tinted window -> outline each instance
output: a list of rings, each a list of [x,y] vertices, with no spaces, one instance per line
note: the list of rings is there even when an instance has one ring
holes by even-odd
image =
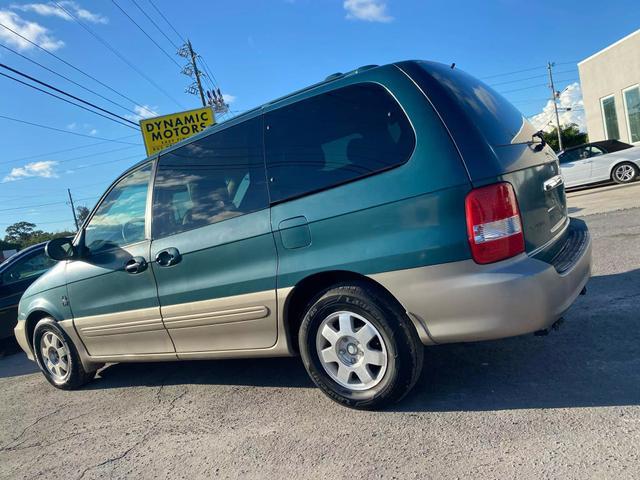
[[[272,201],[278,201],[323,189],[404,163],[409,159],[415,144],[415,137],[411,126],[403,111],[392,96],[381,86],[373,84],[359,84],[332,91],[270,112],[265,117],[265,144],[268,175]]]
[[[118,182],[102,202],[91,219],[86,229],[85,238],[85,244],[92,252],[139,242],[145,239],[145,214],[148,186],[152,166],[148,164],[142,168],[131,173]]]
[[[512,143],[523,129],[527,130],[527,135],[518,141],[526,141],[531,140],[531,133],[536,132],[523,117],[520,111],[501,95],[485,83],[457,68],[453,69],[446,65],[421,62],[422,67],[440,83],[456,101],[492,145],[507,145]]]
[[[208,136],[161,156],[159,161],[154,189],[153,210],[153,237],[157,238],[208,225],[230,218],[268,207],[268,197],[261,143],[261,120],[257,118]]]
[[[26,279],[38,277],[54,266],[57,262],[45,255],[44,250],[36,254],[26,257],[17,261],[2,274],[2,283],[6,285],[7,284],[21,281]]]

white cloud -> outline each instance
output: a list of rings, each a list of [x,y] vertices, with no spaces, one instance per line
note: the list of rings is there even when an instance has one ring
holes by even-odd
[[[47,28],[35,22],[31,22],[23,19],[17,13],[7,10],[0,10],[0,23],[38,45],[46,49],[54,51],[64,46],[64,42],[52,36]],[[5,28],[0,28],[0,39],[22,51],[25,51],[34,48],[29,42],[19,37]]]
[[[586,125],[583,100],[580,85],[577,81],[568,86],[561,92],[558,103],[560,122],[561,125],[566,125],[570,123],[575,123],[581,131],[586,131]],[[548,132],[553,130],[556,122],[553,103],[550,99],[543,108],[542,112],[529,118],[534,127]],[[572,108],[568,111],[563,109]]]
[[[237,98],[236,96],[230,94],[224,93],[223,92],[222,96],[225,103],[229,105],[230,104],[234,102]]]
[[[39,161],[26,164],[22,167],[14,167],[9,174],[5,176],[1,183],[4,183],[14,181],[20,179],[31,177],[53,178],[57,178],[58,176],[54,169],[58,162],[54,161]]]
[[[347,13],[346,18],[354,20],[360,20],[372,22],[381,22],[386,23],[392,21],[393,17],[388,14],[386,1],[382,0],[344,0],[343,6]]]
[[[52,2],[47,3],[40,3],[18,4],[11,5],[12,9],[28,12],[32,12],[42,16],[54,16],[71,22],[74,19]],[[100,14],[92,12],[82,7],[73,1],[60,1],[59,4],[75,16],[83,20],[93,23],[97,23],[104,24],[108,23],[108,18]]]
[[[98,132],[98,130],[94,128],[89,131],[89,135],[96,135]]]
[[[142,119],[155,117],[161,115],[154,109],[157,109],[157,106],[153,107],[148,105],[135,105],[134,108],[135,115],[131,114],[124,115],[125,117],[132,121],[139,121]]]

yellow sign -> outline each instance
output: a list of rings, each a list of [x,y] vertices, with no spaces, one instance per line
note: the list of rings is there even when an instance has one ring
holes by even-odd
[[[215,124],[215,118],[212,110],[209,106],[204,108],[195,109],[153,118],[144,119],[140,121],[140,125],[147,153],[147,155],[151,155],[195,134],[200,132],[209,126]]]

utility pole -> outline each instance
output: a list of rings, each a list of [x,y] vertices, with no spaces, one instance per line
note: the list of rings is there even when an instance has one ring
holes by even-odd
[[[77,217],[76,212],[71,193],[70,189],[68,187],[68,195],[73,214],[75,226],[76,226],[76,231],[79,230],[78,220]]]
[[[197,86],[202,103],[203,107],[207,106],[204,93],[201,82],[201,73],[198,68],[196,61],[196,55],[193,50],[190,40],[187,40],[187,46],[189,53],[191,64],[197,85]]]
[[[550,83],[549,86],[551,90],[553,104],[555,112],[558,141],[559,147],[559,151],[563,151],[563,146],[561,133],[561,129],[558,110],[557,101],[557,92],[556,92],[553,79],[552,68],[555,64],[554,62],[548,62],[547,66],[548,70],[549,78]]]

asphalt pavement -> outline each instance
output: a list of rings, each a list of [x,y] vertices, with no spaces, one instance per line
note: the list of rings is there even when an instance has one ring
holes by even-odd
[[[533,479],[640,478],[640,208],[585,216],[594,240],[594,271],[586,293],[570,310],[561,329],[545,337],[526,336],[499,341],[431,347],[425,350],[425,369],[414,391],[403,401],[385,412],[358,412],[341,407],[325,398],[309,381],[299,359],[263,359],[144,364],[114,364],[103,369],[96,380],[80,391],[64,392],[52,388],[21,353],[0,358],[0,478],[27,479],[42,477],[64,479],[116,478],[346,478],[506,478]],[[581,207],[571,198],[569,206]]]

